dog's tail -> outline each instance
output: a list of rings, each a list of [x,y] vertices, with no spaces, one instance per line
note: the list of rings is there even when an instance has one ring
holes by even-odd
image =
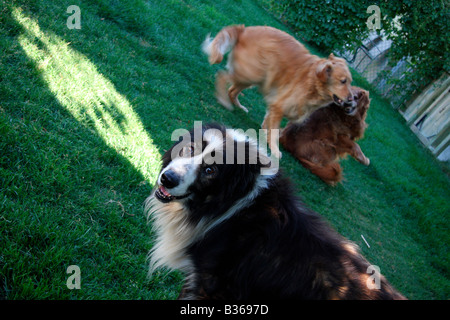
[[[224,54],[232,50],[236,43],[240,35],[245,28],[244,25],[227,26],[219,32],[213,40],[208,33],[208,35],[202,45],[202,49],[204,53],[208,55],[208,59],[210,64],[220,63],[223,59]]]
[[[303,166],[310,170],[314,174],[316,175],[328,184],[332,185],[336,184],[342,180],[342,169],[339,163],[335,162],[331,163],[326,166],[322,166],[318,164],[314,163],[303,158],[300,158],[299,160]]]

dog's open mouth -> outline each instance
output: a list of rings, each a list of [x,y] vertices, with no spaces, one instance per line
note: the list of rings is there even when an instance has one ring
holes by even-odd
[[[344,103],[342,107],[342,108],[347,115],[353,115],[355,113],[356,109],[356,105],[353,103]]]
[[[341,106],[343,106],[344,102],[343,100],[338,97],[334,94],[333,95],[333,99],[335,103]]]
[[[188,195],[189,197],[189,193],[181,196],[174,196],[169,193],[164,186],[160,186],[155,192],[155,195],[157,199],[164,203],[167,203],[172,201],[176,199],[182,199],[187,197]]]
[[[336,96],[337,95],[333,95],[333,99],[336,104],[348,115],[352,115],[355,113],[357,104],[356,101],[344,101]]]

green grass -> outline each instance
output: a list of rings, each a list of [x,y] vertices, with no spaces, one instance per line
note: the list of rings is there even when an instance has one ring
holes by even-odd
[[[220,122],[235,128],[258,129],[264,117],[265,104],[255,89],[247,90],[241,101],[251,109],[248,115],[239,110],[230,112],[219,106],[213,97],[215,72],[224,66],[209,66],[199,47],[207,33],[216,34],[223,26],[231,24],[268,25],[287,30],[255,1],[142,1],[0,1],[0,293],[0,299],[176,299],[182,280],[181,274],[160,272],[152,279],[147,278],[147,253],[152,245],[150,228],[143,213],[142,203],[152,190],[159,169],[161,154],[170,147],[172,130],[192,127],[195,120]],[[359,145],[372,162],[368,168],[351,159],[342,161],[346,181],[334,188],[325,185],[285,153],[280,166],[292,178],[305,202],[321,214],[342,234],[360,245],[364,254],[406,296],[413,299],[449,299],[449,215],[450,183],[439,164],[408,129],[400,115],[371,90],[372,103],[367,120],[369,127]],[[81,8],[81,30],[70,30],[66,27],[67,7],[73,3]],[[69,290],[66,285],[68,265],[78,265],[81,270],[81,290]],[[355,84],[370,89],[366,82],[355,74]],[[370,249],[364,243],[361,234],[368,240]]]

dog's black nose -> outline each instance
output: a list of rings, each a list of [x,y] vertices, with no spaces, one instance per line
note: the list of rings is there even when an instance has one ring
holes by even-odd
[[[160,181],[162,185],[163,186],[170,189],[171,188],[173,188],[179,185],[180,181],[180,178],[174,171],[170,170],[166,170],[161,176]]]

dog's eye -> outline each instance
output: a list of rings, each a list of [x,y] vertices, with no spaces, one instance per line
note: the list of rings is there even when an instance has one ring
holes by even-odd
[[[340,83],[345,84],[347,81],[347,79],[344,79],[340,81],[342,82]]]
[[[195,149],[193,145],[189,145],[184,147],[180,150],[179,155],[182,157],[188,157],[194,154]]]
[[[216,173],[217,169],[216,167],[206,167],[204,170],[205,174],[208,175],[212,175]]]

